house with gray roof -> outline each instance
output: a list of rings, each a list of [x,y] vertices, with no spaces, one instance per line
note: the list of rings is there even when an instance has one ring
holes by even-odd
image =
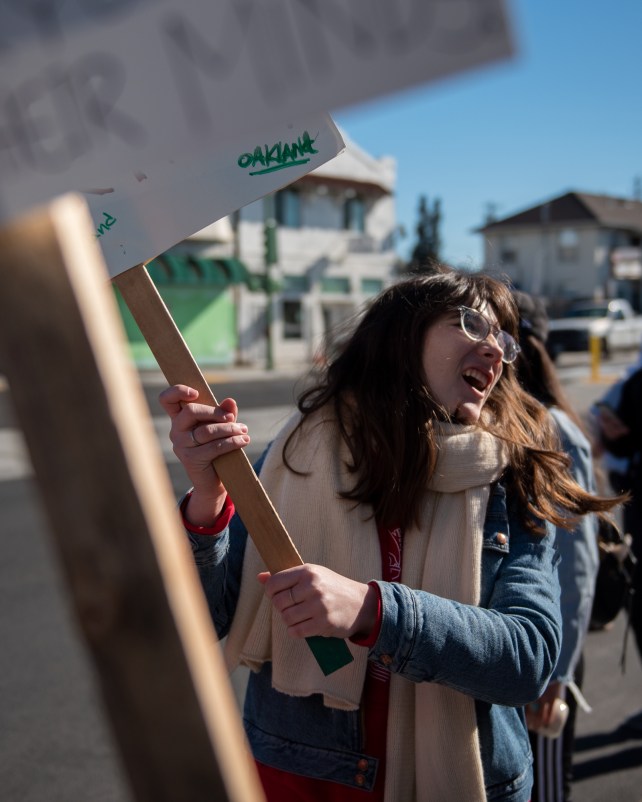
[[[578,298],[600,298],[625,297],[640,311],[642,265],[640,261],[640,247],[642,240],[642,200],[570,191],[502,219],[490,219],[476,231],[484,236],[484,269],[488,272],[504,274],[517,288],[547,298],[551,311],[560,310],[568,302]]]

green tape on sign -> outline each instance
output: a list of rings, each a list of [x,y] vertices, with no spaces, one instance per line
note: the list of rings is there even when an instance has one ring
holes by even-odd
[[[353,661],[353,657],[345,641],[335,637],[310,636],[306,640],[325,676],[327,676]]]

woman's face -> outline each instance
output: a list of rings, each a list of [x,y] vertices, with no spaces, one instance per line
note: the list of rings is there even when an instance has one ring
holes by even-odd
[[[443,406],[456,421],[470,425],[477,422],[486,401],[502,373],[503,366],[502,359],[503,352],[495,337],[498,327],[497,319],[491,307],[485,306],[480,310],[492,326],[491,330],[485,339],[477,342],[470,339],[461,328],[459,310],[446,314],[429,327],[424,337],[423,364],[426,379],[435,400]]]

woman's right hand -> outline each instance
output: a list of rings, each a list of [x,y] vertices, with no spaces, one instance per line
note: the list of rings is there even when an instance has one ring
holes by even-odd
[[[198,393],[195,389],[182,385],[173,385],[159,395],[159,401],[171,420],[170,438],[174,452],[183,465],[194,489],[184,513],[185,517],[193,524],[199,526],[211,526],[219,515],[225,502],[226,490],[215,469],[213,461],[218,457],[244,447],[250,442],[247,426],[236,422],[238,411],[236,402],[228,397],[215,407],[197,403]]]

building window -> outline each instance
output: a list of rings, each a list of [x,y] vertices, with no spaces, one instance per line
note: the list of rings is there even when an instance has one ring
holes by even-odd
[[[517,262],[517,255],[516,251],[509,249],[504,248],[501,252],[500,256],[500,260],[503,265],[515,265]]]
[[[558,242],[558,257],[560,262],[577,262],[579,257],[579,237],[576,231],[571,229],[564,229],[559,233]]]
[[[322,293],[350,294],[350,282],[349,278],[337,277],[322,277],[320,284]]]
[[[299,293],[307,293],[309,289],[308,277],[305,275],[298,275],[284,274],[282,281],[282,292]]]
[[[285,300],[283,303],[283,335],[284,339],[303,339],[303,309],[301,301]]]
[[[344,229],[361,233],[365,232],[365,201],[358,196],[348,197],[344,204]]]
[[[381,279],[361,278],[361,292],[368,296],[374,296],[378,294],[382,291],[383,287],[383,282]]]
[[[278,224],[286,227],[297,228],[301,228],[301,196],[298,191],[291,189],[285,189],[276,193],[275,200],[275,213]]]

